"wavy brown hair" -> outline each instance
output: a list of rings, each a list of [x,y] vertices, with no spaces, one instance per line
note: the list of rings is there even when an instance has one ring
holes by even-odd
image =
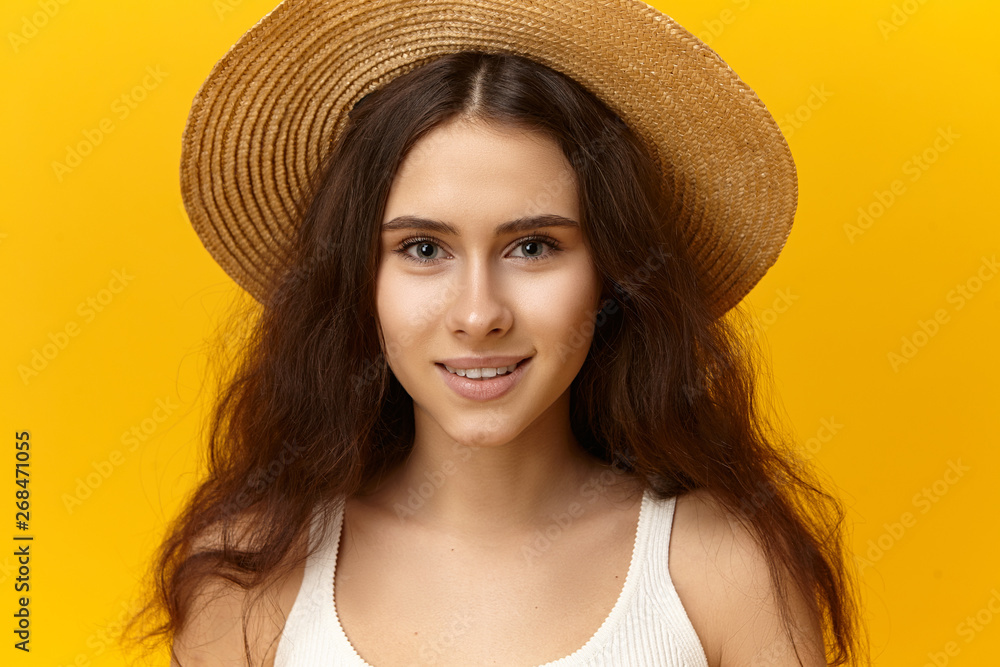
[[[414,439],[413,403],[384,360],[375,306],[375,278],[380,257],[380,222],[394,173],[415,142],[441,124],[462,116],[544,132],[559,144],[577,175],[583,234],[610,299],[597,317],[589,355],[571,386],[571,422],[574,435],[586,452],[639,478],[662,498],[707,488],[750,531],[765,552],[790,637],[791,617],[782,571],[789,573],[822,623],[829,664],[857,664],[865,652],[859,605],[844,539],[844,512],[841,502],[824,490],[790,438],[774,427],[756,392],[763,359],[741,305],[723,317],[713,314],[681,235],[668,218],[657,165],[625,122],[573,79],[516,55],[464,52],[437,58],[389,82],[359,103],[299,209],[301,224],[292,250],[277,270],[267,299],[234,320],[246,328],[236,365],[221,387],[211,420],[206,475],[167,532],[152,569],[146,605],[128,628],[140,643],[170,641],[192,615],[199,589],[217,576],[248,592],[243,621],[245,658],[252,665],[247,622],[265,584],[300,565],[307,554],[291,549],[308,531],[310,514],[318,499],[357,494],[404,459]]]

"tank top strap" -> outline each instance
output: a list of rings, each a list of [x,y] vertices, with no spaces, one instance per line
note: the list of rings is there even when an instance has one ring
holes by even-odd
[[[317,503],[313,511],[310,523],[309,533],[310,545],[317,547],[306,563],[306,576],[312,575],[314,577],[321,576],[323,571],[327,569],[332,570],[335,566],[340,533],[340,524],[343,514],[343,497],[335,500]],[[325,536],[322,530],[324,521],[329,521],[331,525],[327,528]]]
[[[652,501],[650,505],[651,516],[645,527],[647,532],[646,539],[641,542],[646,552],[641,555],[647,564],[644,573],[647,581],[652,584],[656,591],[664,594],[674,589],[668,566],[669,548],[676,505],[677,497],[675,496],[665,499],[658,498],[653,491],[649,491]]]
[[[317,546],[316,550],[309,555],[304,566],[303,579],[276,649],[275,667],[303,667],[328,661],[333,652],[331,633],[337,625],[333,601],[333,578],[343,513],[343,499],[316,504],[310,520],[309,533],[310,547]],[[324,520],[331,523],[324,536],[322,530]],[[324,507],[329,507],[329,511],[323,512]]]
[[[652,515],[647,525],[648,535],[645,542],[646,552],[644,556],[648,565],[643,572],[647,581],[643,582],[649,593],[648,599],[655,601],[670,627],[677,631],[680,648],[693,660],[692,664],[704,664],[705,658],[704,651],[684,606],[676,590],[669,568],[669,550],[678,496],[673,496],[667,499],[660,499],[653,494]]]

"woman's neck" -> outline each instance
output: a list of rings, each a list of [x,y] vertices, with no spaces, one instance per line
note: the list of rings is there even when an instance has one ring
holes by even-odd
[[[533,437],[504,444],[471,448],[442,438],[433,444],[425,439],[416,439],[409,456],[360,497],[366,505],[379,510],[383,516],[395,515],[400,522],[414,521],[420,525],[475,539],[494,540],[505,537],[519,539],[552,525],[596,515],[609,507],[635,498],[642,487],[635,478],[616,470],[583,450],[567,429],[567,438],[557,439]]]

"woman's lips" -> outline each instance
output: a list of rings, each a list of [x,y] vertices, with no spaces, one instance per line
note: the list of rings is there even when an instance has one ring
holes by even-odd
[[[451,373],[440,363],[436,365],[448,386],[460,396],[469,400],[480,401],[494,400],[508,393],[520,380],[530,363],[532,358],[530,357],[519,362],[513,372],[485,379],[471,379]]]

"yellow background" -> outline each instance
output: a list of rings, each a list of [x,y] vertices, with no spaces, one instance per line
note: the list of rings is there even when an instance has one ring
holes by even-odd
[[[988,263],[1000,250],[996,203],[1000,55],[996,46],[1000,9],[994,2],[928,1],[679,0],[653,3],[705,40],[754,88],[785,129],[799,170],[801,204],[783,256],[749,297],[772,352],[775,390],[794,432],[848,505],[877,665],[995,664],[1000,653],[1000,606],[997,499],[1000,279]],[[4,270],[2,420],[4,545],[12,545],[14,432],[31,431],[32,651],[28,656],[12,649],[14,546],[0,550],[0,664],[122,665],[110,639],[168,519],[195,483],[210,392],[206,347],[237,289],[204,250],[182,212],[178,176],[180,139],[190,101],[211,67],[233,42],[274,5],[262,0],[189,0],[153,3],[68,0],[5,0],[0,18],[2,103],[0,262]],[[102,123],[111,129],[69,173],[56,174],[52,163],[66,161],[67,147],[94,138]],[[18,369],[47,351],[44,368],[24,379]],[[873,216],[859,227],[859,207]],[[912,160],[926,152],[925,170]]]

